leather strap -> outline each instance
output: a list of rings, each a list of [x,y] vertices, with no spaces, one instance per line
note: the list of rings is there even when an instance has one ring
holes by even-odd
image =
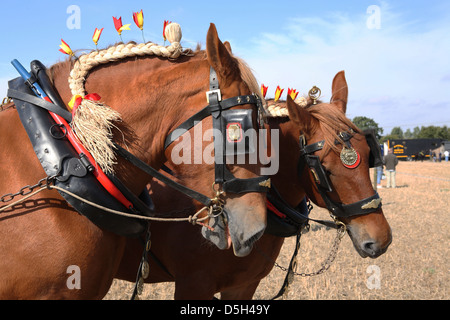
[[[32,95],[19,91],[13,89],[9,89],[7,93],[8,97],[12,98],[13,100],[17,100],[29,103],[37,106],[43,109],[47,110],[60,116],[67,121],[70,122],[72,121],[72,115],[68,110],[62,109],[58,106],[52,103],[50,103],[42,99]]]
[[[317,156],[312,156],[311,154],[322,149],[324,146],[324,140],[310,145],[306,145],[306,141],[303,135],[300,138],[300,156],[298,167],[298,174],[301,175],[306,163],[310,169],[313,170],[316,176],[316,185],[318,190],[328,209],[334,216],[344,218],[372,213],[378,210],[381,206],[381,201],[378,193],[370,197],[354,203],[346,205],[341,203],[335,203],[328,197],[327,192],[333,192],[332,188],[325,171]],[[351,147],[350,141],[353,136],[351,133],[343,132],[339,134],[346,145]],[[337,139],[335,143],[339,143]]]
[[[258,104],[258,98],[254,96],[250,95],[248,96],[240,96],[231,98],[221,101],[219,101],[217,105],[211,106],[210,104],[184,122],[175,130],[170,133],[167,137],[165,141],[165,150],[174,142],[180,137],[192,128],[197,124],[207,117],[220,110],[227,110],[233,107],[246,104]]]
[[[310,218],[309,215],[306,215],[296,208],[291,207],[282,197],[276,188],[273,185],[271,191],[267,194],[267,198],[274,207],[289,218],[299,226],[299,230],[307,221],[315,222],[331,228],[338,229],[338,227],[333,221],[318,220]]]
[[[211,91],[220,89],[219,88],[219,83],[216,71],[215,70],[213,67],[210,67],[210,89]]]
[[[212,202],[211,199],[199,193],[176,182],[168,178],[164,175],[148,165],[126,150],[119,145],[115,144],[118,154],[142,171],[164,183],[168,186],[172,188],[181,192],[189,197],[194,199],[198,201],[206,206],[210,206]]]
[[[230,173],[231,177],[225,181],[223,185],[223,191],[238,194],[253,192],[264,193],[269,192],[270,188],[261,184],[265,182],[270,178],[266,176],[262,176],[254,178],[246,179],[240,179],[233,177],[227,168],[225,167],[226,172]]]

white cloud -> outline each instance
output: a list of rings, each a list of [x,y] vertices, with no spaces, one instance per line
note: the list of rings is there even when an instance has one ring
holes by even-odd
[[[331,97],[331,83],[334,75],[341,70],[345,70],[349,87],[349,105],[348,114],[350,118],[361,115],[371,117],[389,132],[395,124],[429,125],[446,121],[450,124],[450,91],[448,87],[450,64],[450,43],[448,37],[450,26],[447,19],[433,22],[433,26],[421,29],[416,26],[414,21],[405,21],[400,14],[392,12],[388,5],[383,4],[381,8],[381,29],[369,30],[366,25],[368,16],[365,11],[360,15],[351,17],[342,13],[329,14],[322,17],[298,17],[285,20],[284,34],[263,33],[252,40],[252,51],[244,51],[242,55],[254,70],[260,82],[270,86],[268,94],[273,97],[276,86],[293,87],[305,93],[314,85],[320,86],[324,94],[324,100]]]

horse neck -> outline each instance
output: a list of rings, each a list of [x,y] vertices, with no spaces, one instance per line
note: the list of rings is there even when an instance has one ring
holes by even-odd
[[[272,155],[274,158],[278,156],[279,166],[279,171],[272,179],[273,184],[278,190],[285,201],[292,206],[297,206],[299,203],[306,195],[303,182],[305,178],[303,173],[300,181],[297,172],[299,157],[299,138],[300,134],[298,128],[287,118],[269,118],[269,124],[270,130],[279,130],[279,151],[278,155]],[[271,143],[277,143],[275,140]]]
[[[209,89],[209,65],[206,60],[194,59],[178,62],[174,62],[164,59],[151,57],[132,59],[117,63],[113,63],[97,68],[91,73],[86,81],[85,87],[87,94],[96,93],[100,95],[103,102],[121,114],[122,122],[117,125],[118,129],[114,135],[114,141],[122,145],[143,161],[155,168],[160,168],[166,160],[164,152],[164,143],[167,136],[172,129],[195,113],[206,103],[204,93]],[[144,175],[138,170],[119,158],[115,168],[118,177],[136,193],[140,193],[151,178]],[[71,69],[67,67],[58,75],[54,75],[55,86],[65,102],[71,100],[71,95],[67,81],[67,76]]]

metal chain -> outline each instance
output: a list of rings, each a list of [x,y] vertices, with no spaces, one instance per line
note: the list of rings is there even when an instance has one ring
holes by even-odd
[[[132,296],[131,295],[131,300],[140,300],[140,296],[142,296],[144,290],[145,280],[149,278],[150,272],[150,265],[148,261],[148,256],[151,249],[152,241],[151,243],[151,238],[150,223],[148,226],[145,242],[144,245],[144,250],[142,255],[141,262],[139,267],[136,281]]]
[[[7,110],[16,106],[13,104],[12,103],[12,99],[8,97],[6,97],[6,99],[5,97],[0,105],[0,112]],[[4,107],[6,106],[8,105],[8,107]]]
[[[50,187],[55,178],[56,177],[46,177],[42,179],[36,184],[31,186],[26,186],[20,189],[20,191],[16,193],[12,194],[7,194],[0,197],[0,202],[5,204],[12,201],[17,197],[20,196],[24,197],[33,193],[36,189],[41,188],[46,188]]]
[[[215,198],[211,199],[212,203],[209,207],[205,207],[199,210],[193,215],[186,218],[168,218],[146,217],[110,209],[90,201],[64,189],[51,184],[55,180],[56,176],[51,177],[47,177],[41,180],[35,186],[25,186],[18,192],[14,194],[6,194],[0,198],[0,203],[7,203],[13,201],[18,196],[22,196],[26,198],[19,200],[15,203],[10,204],[6,206],[0,207],[0,212],[4,211],[18,203],[20,203],[40,192],[46,189],[56,190],[69,195],[87,204],[110,213],[126,217],[149,221],[172,222],[188,222],[194,225],[200,225],[209,228],[211,228],[202,222],[212,217],[216,217],[224,213],[223,208],[225,202],[221,198],[222,194],[217,194]],[[207,215],[202,218],[198,218],[202,212],[207,211]],[[40,188],[38,191],[34,192],[34,190]]]
[[[321,268],[317,271],[309,273],[302,272],[300,273],[290,269],[282,266],[276,262],[274,264],[275,266],[285,272],[292,272],[293,275],[304,277],[316,276],[321,274],[325,272],[329,269],[336,258],[338,252],[339,246],[346,232],[346,227],[341,225],[341,226],[337,231],[337,235],[333,244],[330,252],[327,258],[322,264]],[[300,240],[297,245],[300,249]]]
[[[297,236],[297,241],[295,249],[288,268],[282,266],[275,262],[274,265],[282,270],[287,273],[282,287],[277,295],[270,300],[275,300],[279,298],[286,299],[290,291],[290,287],[294,281],[294,276],[308,277],[312,276],[316,276],[321,274],[328,270],[331,266],[337,255],[339,245],[346,231],[346,227],[344,223],[339,223],[340,227],[337,231],[337,236],[333,245],[330,253],[328,257],[322,264],[322,267],[318,271],[310,273],[298,273],[297,270],[298,265],[297,258],[300,248],[300,242],[302,233],[305,229],[309,229],[309,224],[306,224],[304,228],[301,230]]]

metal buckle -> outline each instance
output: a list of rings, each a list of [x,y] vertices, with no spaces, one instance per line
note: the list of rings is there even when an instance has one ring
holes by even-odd
[[[210,100],[209,102],[209,96],[212,94],[216,93],[218,97],[218,100],[219,102],[222,101],[222,97],[220,89],[215,89],[217,90],[213,90],[206,92],[207,101],[209,104]]]

